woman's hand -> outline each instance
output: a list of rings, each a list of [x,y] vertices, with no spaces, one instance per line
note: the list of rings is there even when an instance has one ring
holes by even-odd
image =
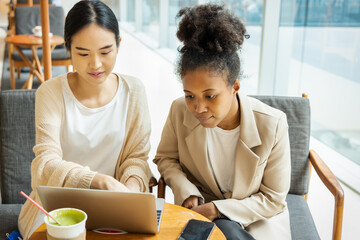
[[[141,188],[140,183],[138,179],[134,177],[129,177],[125,184],[125,186],[132,192],[140,192]]]
[[[108,175],[97,173],[94,177],[91,183],[90,188],[94,189],[111,190],[116,191],[129,192],[130,190],[123,184],[118,181],[114,178]]]
[[[198,205],[198,198],[197,196],[193,196],[193,195],[189,197],[183,202],[182,206],[186,208],[192,209],[193,207],[197,207]]]
[[[212,221],[217,218],[218,218],[218,210],[214,203],[211,202],[204,204],[197,206],[196,206],[190,209],[206,217]]]

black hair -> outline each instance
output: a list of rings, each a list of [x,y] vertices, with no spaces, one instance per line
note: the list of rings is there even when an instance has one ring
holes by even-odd
[[[213,4],[206,4],[188,8],[181,9],[177,15],[180,20],[177,33],[177,37],[184,44],[177,50],[181,53],[177,65],[177,73],[181,78],[185,75],[187,71],[192,71],[202,67],[214,72],[227,75],[227,82],[229,86],[233,85],[236,79],[238,79],[240,74],[240,60],[237,51],[241,49],[244,39],[250,36],[246,34],[246,30],[241,20],[228,11],[225,7]]]
[[[114,33],[115,35],[116,44],[118,47],[120,42],[119,29],[118,22],[113,12],[107,5],[100,1],[96,0],[93,1],[89,0],[83,0],[76,3],[68,13],[65,20],[64,36],[66,47],[70,52],[71,48],[71,42],[72,36],[85,27],[93,23]]]

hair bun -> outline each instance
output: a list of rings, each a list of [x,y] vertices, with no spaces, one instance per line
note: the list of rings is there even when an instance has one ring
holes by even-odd
[[[246,33],[246,29],[240,20],[232,14],[223,6],[209,4],[205,5],[201,5],[193,8],[182,8],[176,16],[181,18],[177,35],[178,39],[183,42],[183,46],[179,51],[183,53],[187,51],[196,51],[202,53],[211,53],[216,54],[227,53],[232,53],[240,49],[243,43],[244,39],[249,37]]]

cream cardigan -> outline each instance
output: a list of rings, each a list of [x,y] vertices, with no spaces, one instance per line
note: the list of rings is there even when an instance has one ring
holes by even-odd
[[[60,139],[60,134],[64,112],[64,103],[62,87],[62,82],[68,75],[63,75],[43,83],[36,92],[35,111],[36,144],[33,150],[35,154],[35,158],[32,162],[31,167],[31,184],[33,191],[30,195],[36,202],[41,203],[37,192],[36,187],[41,185],[80,188],[89,188],[92,180],[96,173],[88,168],[72,162],[62,159],[62,153]],[[149,142],[151,127],[150,119],[144,86],[138,79],[128,76],[120,75],[129,89],[129,105],[126,123],[126,129],[123,147],[118,158],[114,177],[122,183],[125,183],[130,176],[134,176],[140,180],[142,191],[148,191],[148,184],[151,173],[147,160],[150,149],[150,142]],[[28,201],[26,201],[21,210],[18,222],[19,229],[24,239],[28,239],[30,231],[37,217],[39,210]]]

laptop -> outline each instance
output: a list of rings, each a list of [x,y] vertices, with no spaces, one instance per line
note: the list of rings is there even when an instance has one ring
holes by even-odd
[[[155,198],[155,196],[149,193],[140,193],[122,192],[106,190],[101,190],[74,188],[39,186],[37,188],[39,196],[43,206],[47,211],[51,211],[55,209],[68,207],[81,209],[87,213],[88,217],[86,224],[88,230],[106,229],[113,230],[119,230],[134,233],[156,234],[159,230],[163,207],[165,200],[160,198]]]

